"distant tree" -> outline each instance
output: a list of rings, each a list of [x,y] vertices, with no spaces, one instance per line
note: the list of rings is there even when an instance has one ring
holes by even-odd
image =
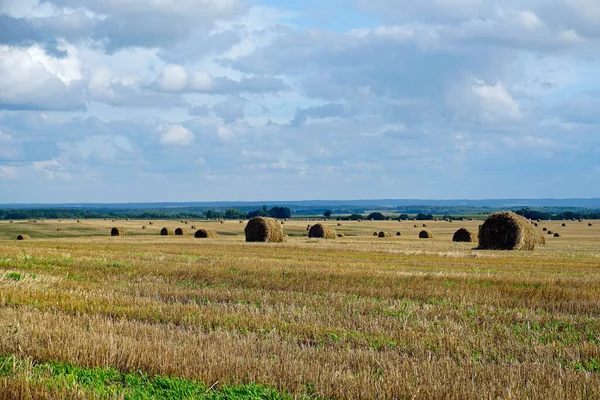
[[[417,220],[433,220],[433,216],[432,214],[428,214],[419,213],[416,217]]]
[[[247,215],[246,214],[241,212],[236,209],[230,208],[225,211],[224,218],[229,219],[238,219],[243,218]]]
[[[410,218],[408,214],[401,214],[398,219],[401,220],[408,220]]]
[[[287,207],[274,207],[269,210],[269,215],[273,218],[277,218],[282,219],[291,217],[291,210]]]
[[[386,219],[386,218],[382,213],[378,212],[373,212],[367,216],[367,220],[376,220],[381,221]]]
[[[351,220],[362,220],[364,219],[363,215],[359,214],[352,214],[346,219]]]
[[[332,213],[332,211],[330,210],[328,210],[323,213],[324,217],[329,218],[331,217]]]

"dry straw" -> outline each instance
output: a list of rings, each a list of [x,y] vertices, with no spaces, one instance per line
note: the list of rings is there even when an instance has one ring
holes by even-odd
[[[489,216],[479,229],[479,249],[496,250],[533,250],[536,244],[541,244],[544,236],[535,230],[535,229],[527,219],[512,212],[497,212]]]
[[[317,223],[310,228],[308,235],[309,238],[336,239],[336,232],[334,228],[320,223]]]
[[[27,240],[31,239],[30,236],[29,236],[25,234],[21,234],[17,236],[17,240]]]
[[[284,236],[282,226],[276,219],[265,217],[256,217],[247,222],[245,229],[246,242],[283,242],[283,238]]]
[[[433,238],[433,235],[431,231],[427,230],[422,230],[419,234],[419,238],[422,239],[428,239]]]
[[[219,236],[218,235],[215,231],[208,229],[200,229],[196,231],[194,235],[195,238],[216,238]]]
[[[174,235],[174,231],[172,229],[165,227],[163,227],[160,232],[160,235],[165,236]]]
[[[477,235],[473,232],[465,228],[460,228],[454,233],[453,238],[453,242],[468,242],[470,243],[476,241],[477,237]]]
[[[113,227],[111,230],[111,236],[126,236],[126,229],[123,227]]]

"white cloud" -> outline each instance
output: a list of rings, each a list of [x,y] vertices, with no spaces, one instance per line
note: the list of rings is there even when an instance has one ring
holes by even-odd
[[[211,90],[213,86],[213,81],[211,76],[205,71],[198,70],[188,73],[185,68],[179,65],[169,65],[163,68],[157,80],[157,84],[159,89],[165,92],[192,92],[197,91],[202,92]]]
[[[62,47],[67,54],[63,59],[49,55],[45,50],[38,45],[34,45],[27,48],[19,48],[0,45],[0,104],[0,108],[29,109],[68,109],[83,108],[85,104],[82,89],[80,83],[83,77],[81,62],[78,58],[76,49],[72,46]]]
[[[165,145],[172,145],[183,146],[191,144],[195,140],[195,135],[188,129],[180,125],[170,125],[160,128],[161,134],[160,142]]]
[[[0,165],[0,179],[16,179],[18,176],[18,170],[16,167],[10,166],[4,166]]]

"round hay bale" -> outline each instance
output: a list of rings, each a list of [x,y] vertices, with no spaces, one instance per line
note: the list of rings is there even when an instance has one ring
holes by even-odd
[[[498,212],[490,215],[479,229],[479,249],[490,250],[533,250],[536,244],[541,243],[540,235],[530,223],[523,217],[511,212]]]
[[[222,220],[221,219],[220,224],[224,224],[224,221]]]
[[[62,229],[61,228],[57,228],[56,231],[60,232]]]
[[[78,223],[80,223],[80,220],[75,221]]]
[[[341,223],[337,223],[337,226],[342,226],[342,224]]]
[[[184,232],[182,228],[176,228],[174,232],[176,234],[174,235],[180,236],[184,235]]]
[[[392,235],[388,232],[386,232],[382,231],[378,233],[378,237],[381,238],[385,238],[392,237]]]
[[[238,222],[241,224],[244,222],[241,220]]]
[[[562,223],[562,227],[566,227],[566,224],[564,223]]]
[[[143,225],[141,229],[143,230],[147,229],[146,228],[145,224],[144,227]]]
[[[588,223],[588,226],[591,227],[594,225],[592,223]]]
[[[378,232],[374,232],[373,235],[373,236],[377,237],[378,236]]]
[[[454,242],[466,242],[470,243],[476,241],[476,237],[477,237],[475,233],[465,228],[459,228],[454,234],[452,240]]]
[[[422,239],[428,239],[433,238],[433,235],[431,231],[427,230],[422,230],[419,234],[419,238]]]
[[[281,224],[276,219],[265,217],[256,217],[247,222],[245,229],[246,242],[283,242],[283,230]]]
[[[197,230],[194,235],[195,238],[216,238],[219,236],[218,235],[215,231],[208,229],[202,229],[204,228]]]
[[[281,225],[284,225],[286,223],[283,221],[281,221]]]
[[[111,236],[126,236],[126,231],[124,227],[113,227],[111,230]]]
[[[149,223],[149,225],[153,225],[154,224],[151,220]]]
[[[308,235],[309,239],[310,238],[335,239],[337,237],[335,229],[327,225],[321,224],[322,223],[317,223],[310,228]]]
[[[547,232],[548,235],[552,235],[553,233],[553,231],[549,230]]]
[[[195,225],[191,225],[190,228],[191,229],[196,229],[196,226]]]
[[[163,227],[160,232],[160,235],[165,236],[167,236],[174,235],[174,231],[172,229],[165,227]]]
[[[9,222],[10,224],[14,223],[14,221],[10,220]]]
[[[422,224],[423,227],[427,227],[427,224]]]
[[[396,236],[401,236],[401,232],[398,231],[396,234]]]
[[[415,224],[414,227],[415,228],[419,227]]]
[[[538,223],[534,223],[534,226],[537,227],[538,227]]]
[[[23,234],[21,234],[17,236],[17,240],[27,240],[31,239],[29,235]]]
[[[536,244],[541,244],[545,245],[546,244],[546,240],[544,234],[538,231],[536,231]]]
[[[543,229],[544,233],[545,232],[548,230],[545,226]]]
[[[337,237],[341,238],[345,237],[345,234],[343,233],[337,233],[337,235],[336,233]]]
[[[554,234],[555,239],[556,238],[560,238],[561,236],[558,232]]]

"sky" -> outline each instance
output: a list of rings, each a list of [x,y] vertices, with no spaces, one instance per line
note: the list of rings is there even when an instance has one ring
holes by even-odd
[[[53,0],[0,0],[0,203],[127,202],[409,198],[448,199],[600,197],[600,1],[594,0]]]

